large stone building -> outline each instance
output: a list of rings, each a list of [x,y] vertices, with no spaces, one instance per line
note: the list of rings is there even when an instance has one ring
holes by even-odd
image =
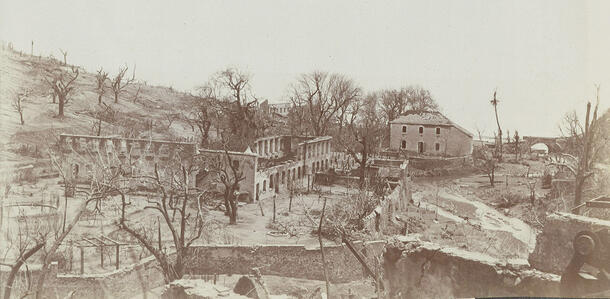
[[[90,136],[61,134],[59,145],[67,155],[64,161],[71,170],[68,175],[70,180],[81,181],[87,181],[88,173],[94,170],[94,160],[89,158],[91,154],[106,153],[114,153],[118,159],[129,159],[132,173],[145,172],[154,168],[155,163],[161,164],[171,161],[171,157],[180,155],[182,160],[189,159],[197,163],[205,163],[206,159],[221,159],[221,163],[228,163],[227,152],[233,163],[243,172],[244,178],[239,185],[239,191],[250,200],[258,199],[271,196],[276,192],[288,188],[289,184],[306,185],[313,181],[312,173],[326,170],[330,167],[331,149],[331,136],[316,137],[296,136],[271,136],[258,139],[243,152],[205,149],[199,149],[196,142],[180,142],[125,138],[110,136]],[[191,181],[199,187],[209,182],[195,174]],[[225,187],[221,184],[215,184],[220,192]]]
[[[473,135],[463,128],[453,122],[439,112],[419,111],[412,111],[391,121],[390,122],[390,150],[395,151],[405,151],[411,154],[435,156],[444,156],[449,157],[466,156],[472,154],[472,143]]]

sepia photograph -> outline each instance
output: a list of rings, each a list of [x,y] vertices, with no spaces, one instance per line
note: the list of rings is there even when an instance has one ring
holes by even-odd
[[[610,298],[610,1],[600,0],[407,0],[403,1],[157,0],[0,0],[0,299],[175,299],[240,298],[268,299],[451,298]]]

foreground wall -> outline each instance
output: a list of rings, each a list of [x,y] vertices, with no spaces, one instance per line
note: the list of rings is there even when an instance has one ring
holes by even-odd
[[[384,254],[385,281],[393,296],[404,298],[443,298],[501,296],[558,296],[560,276],[540,272],[529,268],[527,261],[513,261],[509,263],[491,257],[484,254],[465,251],[457,248],[441,247],[435,244],[403,237],[399,237],[396,241],[388,245]]]
[[[271,245],[249,246],[220,245],[192,247],[193,259],[188,265],[186,272],[190,274],[249,274],[253,268],[259,268],[262,275],[274,275],[298,278],[324,280],[323,266],[319,247],[313,248],[307,248],[302,245]],[[324,247],[325,257],[330,281],[335,283],[346,282],[362,279],[364,275],[363,267],[345,245],[329,245]],[[366,259],[368,264],[372,266],[375,258],[381,256],[386,241],[375,241],[366,243],[355,242],[354,246],[362,255]]]
[[[532,266],[542,271],[560,274],[562,273],[572,257],[573,253],[573,248],[572,241],[577,233],[584,230],[596,231],[603,229],[610,229],[610,221],[600,220],[600,219],[566,213],[555,213],[547,217],[544,229],[537,237],[536,247],[533,253],[529,256],[529,261]]]
[[[163,277],[154,258],[150,257],[142,260],[140,263],[108,273],[100,274],[70,275],[58,274],[57,269],[57,264],[51,264],[50,271],[46,278],[43,293],[43,298],[66,298],[69,294],[73,293],[72,298],[99,298],[103,299],[110,298],[132,298],[135,294],[142,293],[143,287],[150,289],[163,285]],[[25,294],[27,287],[23,278],[24,273],[23,268],[18,279],[16,279],[13,288],[12,298],[18,298]],[[39,269],[31,271],[32,279],[32,287],[34,292],[40,273]],[[2,282],[2,291],[4,286],[4,282],[9,272],[0,271],[0,282]]]

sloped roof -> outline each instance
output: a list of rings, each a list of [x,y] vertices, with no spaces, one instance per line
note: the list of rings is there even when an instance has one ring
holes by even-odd
[[[391,121],[390,123],[409,124],[439,125],[452,125],[451,121],[439,112],[425,111],[408,111],[408,112]]]
[[[392,124],[402,124],[425,125],[452,126],[461,131],[468,136],[473,137],[474,135],[462,127],[453,122],[441,113],[437,111],[408,111],[408,112],[389,122]]]

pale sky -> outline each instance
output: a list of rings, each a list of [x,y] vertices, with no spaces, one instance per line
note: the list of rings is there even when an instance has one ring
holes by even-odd
[[[610,1],[254,1],[48,1],[0,0],[0,39],[12,42],[16,48],[29,52],[30,42],[34,39],[34,54],[60,56],[59,48],[67,50],[69,62],[83,66],[90,72],[101,66],[114,73],[121,64],[137,65],[137,77],[150,83],[189,91],[202,83],[213,73],[228,66],[235,66],[252,74],[253,89],[257,96],[277,102],[285,98],[287,86],[301,73],[319,70],[341,73],[351,77],[367,91],[411,85],[420,85],[430,90],[447,116],[476,134],[477,126],[490,136],[495,126],[492,107],[489,103],[494,89],[498,89],[500,118],[504,131],[518,129],[521,135],[555,135],[560,118],[572,109],[584,110],[585,101],[594,99],[594,84],[601,84],[602,107],[607,108],[610,101]]]

